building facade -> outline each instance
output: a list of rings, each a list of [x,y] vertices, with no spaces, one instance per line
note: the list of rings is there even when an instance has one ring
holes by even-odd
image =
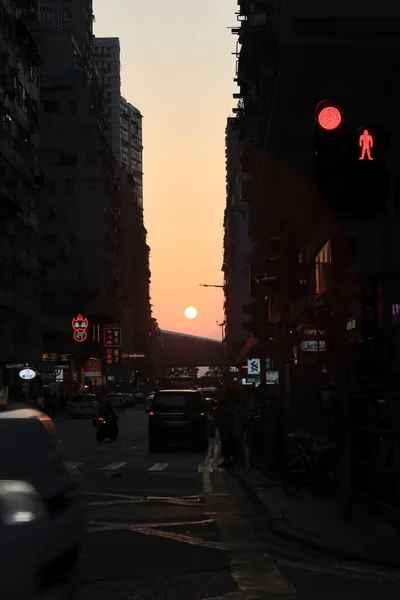
[[[110,146],[117,163],[121,164],[121,82],[120,43],[119,38],[100,38],[94,37],[94,56],[103,92],[104,110],[108,125],[108,137]]]
[[[89,0],[84,11],[81,3],[71,3],[71,13],[63,14],[63,27],[50,19],[45,2],[41,7],[44,24],[40,32],[40,44],[43,61],[41,84],[41,106],[42,128],[41,160],[46,180],[41,206],[42,237],[44,262],[43,267],[43,307],[47,314],[46,351],[77,351],[77,344],[72,341],[71,318],[81,313],[86,316],[102,315],[105,322],[114,323],[119,321],[121,306],[120,203],[115,161],[108,143],[108,130],[103,108],[103,94],[93,59],[93,49],[86,42],[92,31],[93,16]]]
[[[17,1],[1,0],[0,5],[0,106],[1,110],[0,139],[0,185],[1,235],[0,252],[1,270],[0,293],[0,373],[4,374],[5,363],[22,363],[35,364],[40,358],[42,350],[42,335],[43,321],[41,307],[41,263],[39,237],[39,194],[42,183],[41,173],[38,166],[40,81],[40,60],[36,38],[38,26],[38,2],[25,3]]]
[[[247,176],[241,169],[240,156],[241,147],[239,121],[237,118],[232,117],[227,120],[226,135],[226,205],[224,221],[224,257],[223,270],[224,274],[226,337],[229,355],[233,362],[253,330],[247,330],[244,321],[243,308],[251,302],[249,283],[249,265],[252,247],[248,231],[249,207],[242,194],[242,186]]]
[[[120,61],[120,46],[118,38],[95,38],[95,60],[101,83],[110,143],[115,160],[119,166],[117,170],[120,202],[120,221],[122,225],[120,239],[121,248],[120,257],[121,279],[121,324],[123,332],[123,344],[121,350],[124,354],[145,354],[146,358],[139,361],[138,365],[133,365],[131,360],[126,360],[120,367],[121,376],[126,380],[132,372],[137,370],[141,376],[148,372],[150,343],[151,317],[150,290],[149,248],[147,244],[147,232],[144,225],[143,214],[143,178],[142,167],[143,157],[142,134],[142,116],[139,110],[121,96]]]
[[[251,209],[249,232],[255,247],[249,273],[262,273],[262,278],[250,277],[255,304],[262,305],[263,320],[256,328],[261,358],[271,340],[275,345],[274,363],[279,371],[278,395],[285,408],[283,431],[328,431],[342,441],[340,473],[347,473],[340,483],[340,492],[350,498],[352,486],[380,503],[398,510],[396,497],[397,483],[387,466],[395,464],[390,437],[380,434],[383,426],[399,432],[400,426],[397,409],[400,369],[400,212],[398,208],[398,152],[400,125],[397,108],[399,99],[398,67],[400,60],[399,28],[400,6],[384,0],[379,5],[345,1],[289,0],[283,2],[239,0],[238,25],[232,32],[238,36],[236,80],[240,88],[237,111],[244,148],[242,155],[251,178],[245,192]],[[354,465],[354,480],[351,484],[348,465]],[[366,442],[362,429],[371,431]],[[283,439],[277,425],[276,439]],[[335,117],[327,123],[326,114]]]
[[[141,209],[143,206],[143,145],[142,126],[143,118],[139,110],[129,103],[125,98],[121,97],[121,108],[120,112],[121,122],[121,164],[124,165],[128,173],[132,175],[134,181],[135,193],[135,202]]]

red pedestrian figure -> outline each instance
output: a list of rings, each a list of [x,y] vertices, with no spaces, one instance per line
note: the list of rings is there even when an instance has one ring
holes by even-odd
[[[371,155],[371,148],[372,148],[374,144],[372,135],[370,135],[369,131],[366,129],[360,137],[359,140],[359,145],[362,149],[362,152],[360,158],[359,156],[359,160],[365,160],[365,156],[367,156],[368,160],[373,160],[373,157]]]

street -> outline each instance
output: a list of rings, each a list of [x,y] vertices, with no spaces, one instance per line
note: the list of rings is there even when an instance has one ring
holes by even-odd
[[[120,419],[120,436],[116,442],[97,443],[91,419],[66,419],[57,423],[67,458],[81,472],[86,505],[87,531],[81,566],[81,600],[105,599],[110,600],[174,599],[193,600],[224,597],[234,600],[269,598],[273,595],[311,600],[356,599],[400,599],[400,576],[377,566],[351,564],[278,540],[269,531],[265,516],[257,511],[235,479],[215,466],[220,457],[218,440],[212,440],[207,454],[196,453],[189,448],[168,449],[152,455],[147,450],[147,418],[142,405],[122,412]]]

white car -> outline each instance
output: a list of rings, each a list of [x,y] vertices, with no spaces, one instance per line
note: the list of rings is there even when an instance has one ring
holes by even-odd
[[[79,479],[63,460],[57,431],[50,418],[38,411],[28,408],[0,409],[0,597],[9,600],[72,599],[77,588],[77,570],[84,531],[84,521]]]

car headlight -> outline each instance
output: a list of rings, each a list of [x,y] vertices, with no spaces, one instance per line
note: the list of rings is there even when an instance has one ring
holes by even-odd
[[[16,525],[31,522],[44,517],[47,511],[39,495],[33,486],[27,482],[15,480],[0,480],[0,520],[3,524],[10,525]]]

